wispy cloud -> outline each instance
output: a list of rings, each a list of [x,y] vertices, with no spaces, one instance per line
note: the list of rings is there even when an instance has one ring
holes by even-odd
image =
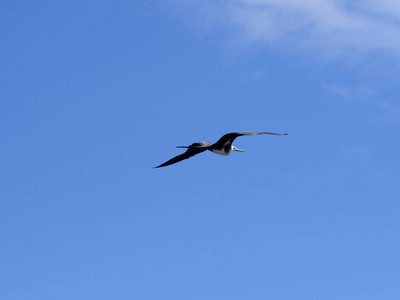
[[[355,101],[355,100],[368,98],[370,96],[374,95],[374,90],[365,86],[349,86],[337,84],[328,84],[327,86],[326,84],[326,89],[331,93],[340,97],[344,99],[349,100]]]
[[[393,121],[398,123],[400,120],[400,106],[384,101],[386,102],[379,103],[379,107],[382,109],[384,116],[382,117],[386,120],[388,120]]]
[[[379,53],[400,59],[400,1],[396,0],[259,0],[220,0],[216,6],[215,1],[205,0],[174,0],[181,2],[185,2],[187,6],[198,12],[201,16],[201,21],[209,28],[223,28],[232,40],[239,40],[247,45],[258,44],[273,47],[283,47],[288,51],[301,52],[324,57],[337,57],[366,55]]]

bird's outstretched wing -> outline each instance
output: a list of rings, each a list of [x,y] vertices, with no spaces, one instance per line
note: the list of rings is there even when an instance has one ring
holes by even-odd
[[[195,155],[203,152],[207,150],[210,143],[209,143],[206,145],[201,145],[204,143],[195,143],[187,147],[188,149],[186,152],[173,158],[162,164],[154,168],[158,168],[167,166],[181,161],[185,159],[187,159]]]
[[[226,134],[219,139],[213,146],[214,147],[219,148],[223,148],[223,147],[228,145],[230,146],[237,137],[245,135],[259,135],[263,134],[280,135],[287,135],[287,133],[283,134],[267,132],[257,132],[254,131],[250,132],[238,132],[230,133]]]

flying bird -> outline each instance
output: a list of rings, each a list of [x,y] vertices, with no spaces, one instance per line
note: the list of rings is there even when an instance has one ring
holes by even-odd
[[[263,134],[280,135],[287,135],[287,133],[283,134],[274,133],[268,132],[234,132],[223,135],[216,143],[204,142],[200,142],[194,143],[189,146],[177,146],[177,148],[187,148],[187,151],[182,154],[175,157],[154,168],[164,167],[181,161],[208,150],[214,153],[222,155],[228,155],[235,151],[241,152],[245,152],[245,150],[239,149],[232,145],[233,142],[237,137],[247,135],[259,135]]]

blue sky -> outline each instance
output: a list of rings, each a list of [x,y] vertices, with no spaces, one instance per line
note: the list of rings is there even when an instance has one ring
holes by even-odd
[[[285,0],[167,1],[6,1],[0,1],[0,81],[0,165],[0,288],[3,299],[349,299],[400,299],[400,261],[400,161],[399,157],[400,109],[399,97],[400,5],[394,0],[344,1]],[[247,151],[224,157],[208,152],[171,166],[158,169],[151,168],[183,152],[174,147],[200,141],[214,142],[223,134],[235,131],[259,131],[288,132],[287,136],[255,136],[238,138],[233,145]]]

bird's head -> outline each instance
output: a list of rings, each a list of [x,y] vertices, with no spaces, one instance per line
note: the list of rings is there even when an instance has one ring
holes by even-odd
[[[232,146],[232,151],[245,152],[245,150],[239,149],[234,146]]]

